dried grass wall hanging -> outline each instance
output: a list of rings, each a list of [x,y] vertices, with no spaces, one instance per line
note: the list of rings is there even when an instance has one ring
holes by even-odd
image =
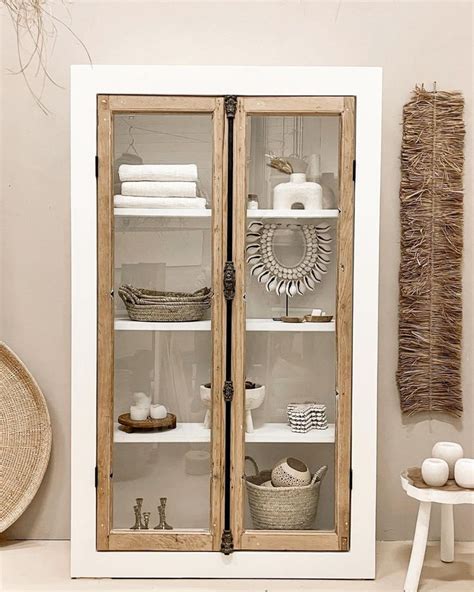
[[[399,308],[399,355],[397,376],[402,412],[410,414],[425,411],[438,411],[460,416],[462,412],[461,367],[463,210],[463,153],[465,129],[463,119],[464,100],[461,94],[456,92],[428,92],[422,87],[415,87],[412,99],[404,106],[401,160],[400,213],[401,221],[401,248]]]

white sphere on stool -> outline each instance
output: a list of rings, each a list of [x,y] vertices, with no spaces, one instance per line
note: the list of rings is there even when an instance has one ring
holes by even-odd
[[[463,457],[463,449],[461,445],[457,443],[453,442],[438,442],[433,446],[432,453],[432,457],[435,458],[441,459],[447,462],[449,469],[449,479],[454,479],[454,467],[456,463],[459,459]]]
[[[441,487],[446,484],[449,474],[448,462],[438,458],[428,458],[423,461],[421,469],[423,479],[426,484],[433,487]]]
[[[464,458],[458,460],[455,465],[455,470],[454,474],[456,483],[458,486],[470,489],[474,489],[474,459],[468,458]]]

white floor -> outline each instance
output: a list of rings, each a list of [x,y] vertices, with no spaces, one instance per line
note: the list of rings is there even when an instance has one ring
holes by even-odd
[[[65,541],[6,541],[0,545],[0,592],[22,592],[39,591],[56,592],[79,591],[109,591],[118,592],[122,590],[180,592],[196,591],[269,592],[325,591],[339,592],[361,591],[402,592],[405,573],[409,557],[411,545],[405,542],[390,542],[378,543],[378,565],[376,581],[331,581],[247,580],[86,580],[70,580],[69,575],[69,543]],[[455,562],[451,564],[444,564],[439,561],[439,546],[434,543],[429,546],[421,578],[419,592],[457,592],[474,590],[474,543],[457,543]]]

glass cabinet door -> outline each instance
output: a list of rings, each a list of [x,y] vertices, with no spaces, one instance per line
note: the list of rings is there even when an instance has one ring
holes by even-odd
[[[233,407],[233,530],[235,547],[248,550],[349,550],[350,466],[352,276],[354,121],[354,98],[335,97],[239,98],[235,124],[234,180],[234,256],[237,274],[237,287],[233,311],[234,347],[233,374],[236,389]]]
[[[97,545],[99,550],[212,550],[218,547],[221,528],[222,468],[221,400],[222,382],[223,313],[222,306],[222,149],[224,129],[223,98],[193,97],[98,96],[98,300],[98,504]]]

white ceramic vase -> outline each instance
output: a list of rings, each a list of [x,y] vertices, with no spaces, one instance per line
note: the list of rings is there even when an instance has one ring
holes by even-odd
[[[291,458],[285,458],[279,461],[272,470],[271,475],[271,482],[274,487],[286,487],[305,486],[310,484],[311,480],[311,474],[307,466],[301,460],[289,457]]]
[[[308,210],[322,209],[322,188],[318,183],[306,181],[306,173],[292,173],[289,182],[279,184],[274,188],[273,197],[273,209],[291,209],[296,205]]]
[[[151,404],[150,409],[150,417],[154,419],[163,419],[167,417],[167,410],[165,406],[160,404]]]
[[[457,461],[455,465],[454,476],[456,483],[458,486],[470,489],[474,489],[474,459],[468,458],[462,458]]]
[[[433,446],[432,453],[432,457],[441,459],[447,462],[449,469],[449,479],[454,479],[454,468],[456,463],[459,459],[463,457],[463,449],[461,445],[457,443],[451,442],[438,442]]]
[[[423,479],[426,484],[433,487],[441,487],[446,484],[449,474],[449,467],[447,462],[442,459],[436,458],[428,458],[423,461],[421,469]]]
[[[246,389],[245,394],[245,430],[248,434],[254,431],[253,422],[251,411],[261,406],[265,397],[265,386],[256,385],[256,387],[251,389]],[[209,384],[200,386],[200,393],[201,401],[207,409],[204,421],[204,427],[210,430],[212,423],[212,410],[211,389]]]

